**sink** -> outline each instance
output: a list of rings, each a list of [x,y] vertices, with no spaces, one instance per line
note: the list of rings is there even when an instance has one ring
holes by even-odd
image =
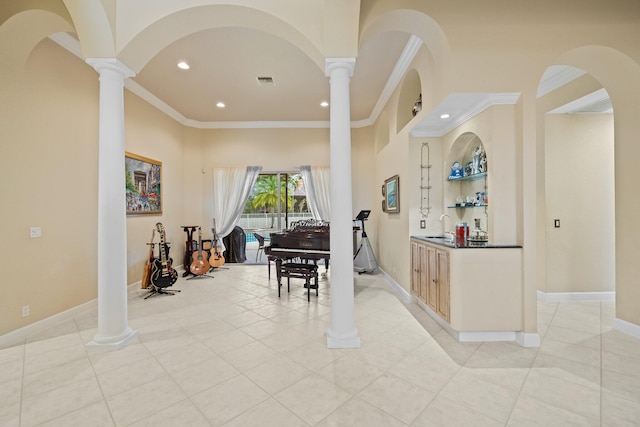
[[[446,235],[429,235],[421,236],[425,239],[435,240],[442,241],[443,244],[448,244],[453,242],[454,240],[454,236],[453,234],[450,234]]]

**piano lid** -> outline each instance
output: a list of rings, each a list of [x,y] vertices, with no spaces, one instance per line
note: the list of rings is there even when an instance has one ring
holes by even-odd
[[[325,221],[305,220],[292,223],[292,229],[281,232],[270,234],[271,247],[299,249],[330,250],[330,239],[329,241],[330,232],[329,223]]]

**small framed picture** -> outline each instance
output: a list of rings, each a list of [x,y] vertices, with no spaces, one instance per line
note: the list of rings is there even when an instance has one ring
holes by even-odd
[[[386,208],[386,212],[391,213],[399,213],[400,209],[399,200],[399,177],[400,176],[396,175],[392,177],[385,180],[384,188],[385,196]]]

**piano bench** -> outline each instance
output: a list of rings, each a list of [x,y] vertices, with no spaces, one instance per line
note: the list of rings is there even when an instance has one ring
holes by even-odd
[[[290,292],[290,278],[298,278],[305,279],[305,286],[307,289],[308,302],[310,302],[310,292],[311,288],[315,288],[316,292],[316,296],[318,296],[318,268],[316,264],[298,263],[289,262],[281,265],[278,277],[278,295],[280,298],[280,286],[281,288],[280,279],[282,277],[287,277],[287,282],[288,292]],[[311,283],[311,279],[314,279],[314,284]]]

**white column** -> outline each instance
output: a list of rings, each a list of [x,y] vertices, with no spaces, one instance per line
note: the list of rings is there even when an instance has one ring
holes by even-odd
[[[110,58],[86,59],[100,74],[99,120],[98,209],[98,331],[93,340],[88,346],[106,349],[120,349],[137,337],[138,333],[129,327],[127,321],[127,258],[126,229],[124,143],[124,79],[136,75],[116,59]]]
[[[327,334],[327,347],[332,348],[360,348],[360,340],[354,318],[354,280],[352,238],[352,198],[350,104],[349,86],[355,63],[355,58],[340,58],[336,59],[327,59],[325,71],[330,80],[330,204],[331,208],[330,221],[331,281],[331,319]]]

